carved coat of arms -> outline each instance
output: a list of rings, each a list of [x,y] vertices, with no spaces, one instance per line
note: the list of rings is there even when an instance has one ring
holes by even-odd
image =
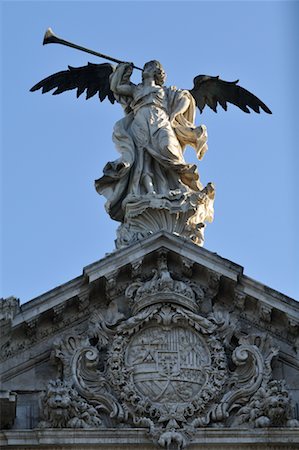
[[[159,261],[158,268],[150,280],[134,282],[125,290],[131,306],[132,315],[127,318],[120,317],[114,322],[109,322],[97,311],[91,319],[88,331],[79,336],[69,335],[56,344],[54,354],[62,364],[63,380],[52,381],[45,398],[46,417],[40,426],[53,426],[94,427],[129,426],[148,427],[150,437],[159,445],[168,447],[172,443],[182,448],[191,441],[198,428],[210,426],[233,426],[245,423],[249,426],[298,426],[297,421],[292,418],[287,391],[283,383],[271,379],[271,361],[277,351],[266,336],[240,335],[238,342],[232,343],[231,339],[234,329],[229,314],[216,308],[209,314],[201,314],[201,304],[204,294],[199,288],[196,293],[191,283],[174,279],[168,270],[166,258],[163,254]],[[70,402],[65,413],[59,410],[60,405],[55,403],[55,393],[60,396],[63,388]],[[273,407],[273,400],[278,398],[287,400],[279,403],[279,407]],[[67,416],[67,424],[62,419],[60,424],[58,418]]]

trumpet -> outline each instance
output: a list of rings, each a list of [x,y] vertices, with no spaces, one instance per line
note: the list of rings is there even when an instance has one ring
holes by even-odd
[[[113,62],[119,63],[123,63],[125,62],[112,57],[95,51],[78,45],[63,39],[55,35],[51,28],[48,28],[45,33],[43,41],[43,45],[54,43],[64,45],[84,52],[100,57]],[[133,64],[133,68],[138,69],[136,70],[144,70],[138,67]]]

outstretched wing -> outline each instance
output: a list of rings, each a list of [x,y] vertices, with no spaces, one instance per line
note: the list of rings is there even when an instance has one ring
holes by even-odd
[[[218,103],[219,103],[226,112],[227,108],[227,102],[234,104],[246,113],[250,113],[249,107],[257,113],[260,113],[260,107],[268,114],[273,114],[270,110],[261,100],[251,93],[237,84],[239,80],[231,82],[224,81],[216,77],[204,75],[200,75],[194,78],[194,87],[190,91],[201,113],[206,105],[216,112]]]
[[[69,90],[77,89],[77,99],[86,89],[86,100],[98,93],[100,101],[103,101],[107,96],[111,103],[114,103],[115,99],[113,93],[110,88],[109,78],[115,67],[108,63],[98,64],[89,63],[85,66],[76,68],[69,66],[69,70],[62,71],[54,74],[42,80],[30,89],[31,92],[41,89],[43,94],[54,89],[53,95],[57,95]]]

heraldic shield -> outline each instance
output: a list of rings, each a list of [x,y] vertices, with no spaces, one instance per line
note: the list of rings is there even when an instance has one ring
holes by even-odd
[[[216,338],[214,332],[217,326],[206,319],[176,305],[161,303],[137,313],[132,330],[132,323],[123,324],[121,328],[122,338],[116,339],[113,344],[108,362],[108,372],[110,376],[110,381],[129,409],[134,411],[135,422],[142,421],[146,417],[160,427],[167,428],[175,423],[177,428],[180,428],[179,424],[186,423],[190,417],[203,412],[208,404],[219,395],[226,380],[227,370],[226,356],[220,340]]]
[[[189,328],[174,326],[162,329],[156,326],[152,326],[142,330],[131,340],[126,353],[125,364],[129,367],[133,367],[133,381],[140,394],[145,396],[155,403],[166,404],[189,402],[201,389],[208,378],[207,373],[211,363],[210,353],[204,341],[196,331]]]

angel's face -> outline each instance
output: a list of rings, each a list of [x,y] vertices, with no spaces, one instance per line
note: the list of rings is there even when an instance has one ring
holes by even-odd
[[[154,79],[157,84],[161,86],[163,85],[166,77],[166,75],[162,66],[160,62],[155,60],[151,61],[150,61],[145,64],[143,69],[142,78],[143,80],[148,79]]]
[[[156,65],[151,61],[144,65],[143,72],[142,74],[143,78],[154,78],[156,70]]]

